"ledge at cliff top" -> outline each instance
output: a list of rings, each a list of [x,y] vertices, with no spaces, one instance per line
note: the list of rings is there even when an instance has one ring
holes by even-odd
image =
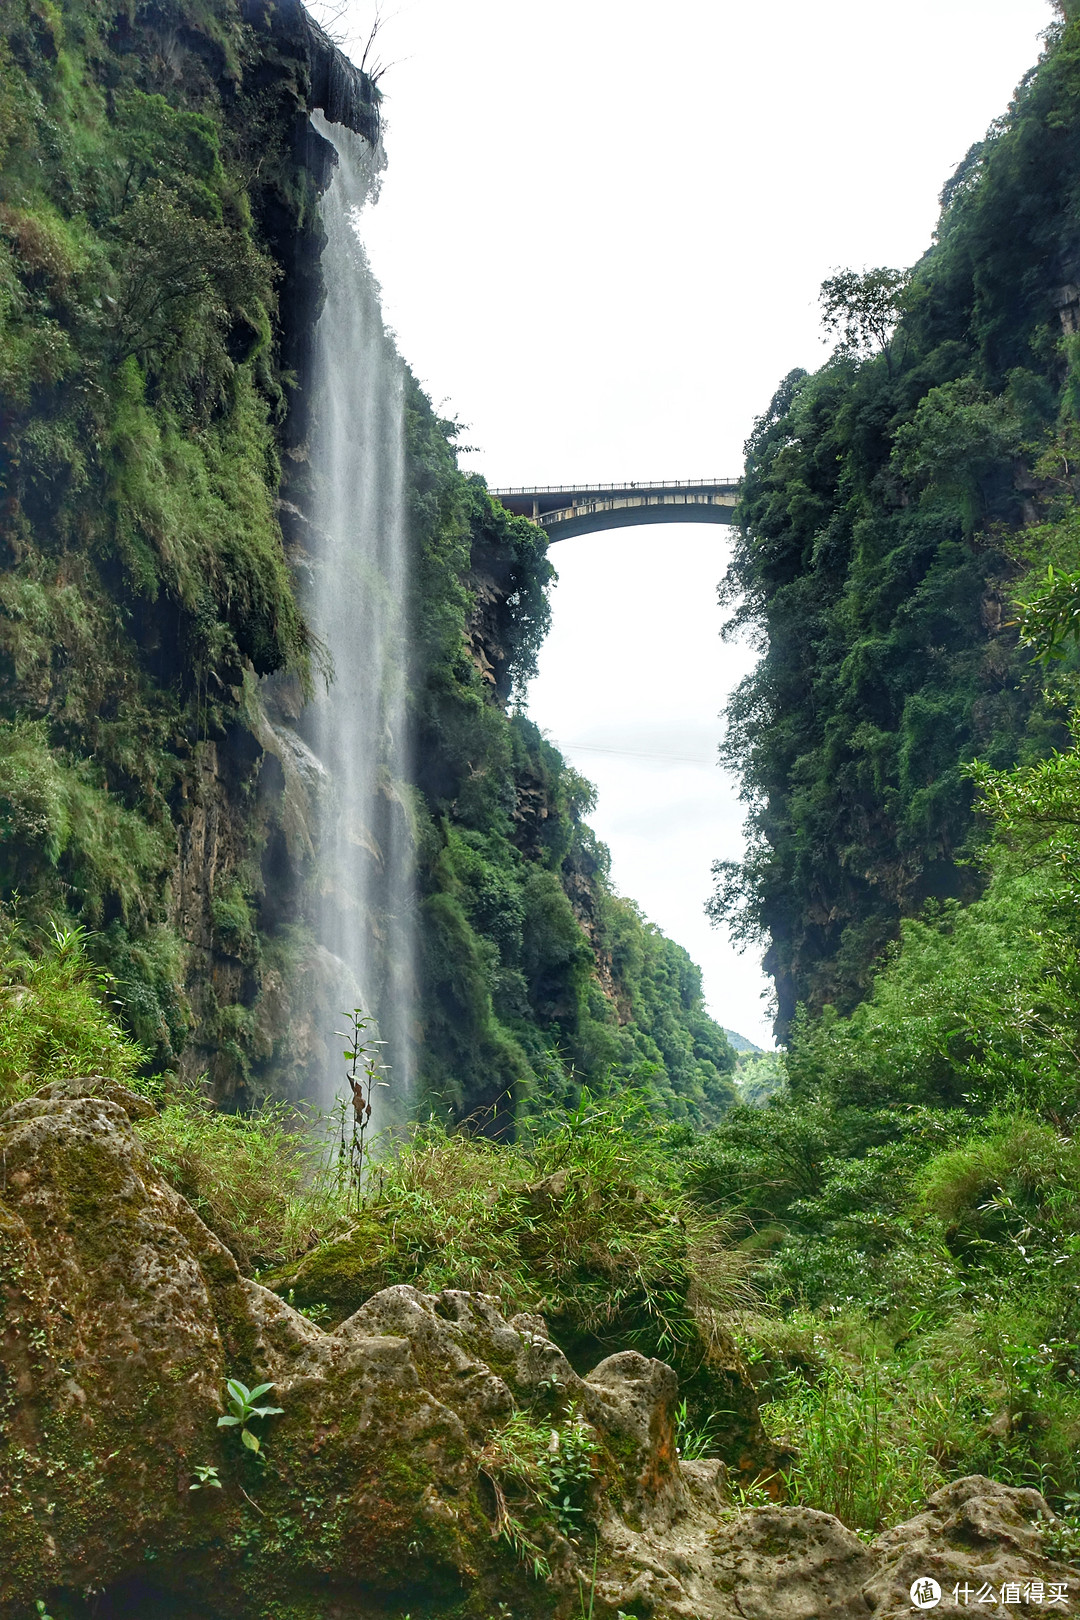
[[[239,1273],[231,1256],[154,1168],[131,1123],[150,1106],[109,1081],[59,1081],[0,1115],[0,1283],[4,1326],[0,1349],[0,1613],[15,1620],[43,1602],[55,1620],[91,1614],[357,1620],[371,1616],[574,1616],[594,1577],[596,1620],[627,1612],[660,1620],[782,1620],[910,1614],[909,1584],[916,1576],[994,1584],[1025,1577],[1068,1582],[1070,1574],[1042,1556],[1040,1522],[1051,1515],[1040,1495],[972,1477],[939,1491],[924,1514],[867,1546],[830,1515],[793,1507],[731,1512],[720,1462],[679,1463],[674,1443],[675,1374],[665,1364],[625,1351],[578,1378],[536,1316],[503,1320],[489,1297],[450,1290],[434,1297],[403,1285],[383,1290],[330,1334]],[[509,1472],[528,1476],[521,1436],[540,1433],[566,1462],[566,1503],[578,1492],[574,1523],[557,1510],[523,1524],[508,1511]],[[239,1443],[239,1427],[218,1427],[226,1376],[272,1385],[280,1415],[262,1420],[259,1456]],[[216,1470],[222,1488],[191,1489],[200,1470]]]
[[[242,0],[241,13],[246,23],[287,45],[290,53],[306,61],[310,78],[307,107],[322,111],[329,123],[342,125],[367,139],[374,146],[378,143],[380,128],[378,105],[379,94],[371,79],[352,63],[298,0]]]

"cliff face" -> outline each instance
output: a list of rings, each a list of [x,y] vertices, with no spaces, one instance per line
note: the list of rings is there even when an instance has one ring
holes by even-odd
[[[263,1092],[297,1094],[340,1016],[306,911],[323,774],[296,727],[319,664],[296,594],[311,549],[312,336],[322,302],[318,200],[336,157],[309,120],[314,108],[377,143],[378,93],[292,0],[118,6],[3,0],[0,78],[0,362],[3,518],[0,545],[0,894],[20,938],[30,940],[56,915],[85,924],[150,1065],[208,1074],[217,1097],[238,1105]],[[422,979],[419,1011],[424,1086],[459,1110],[523,1099],[547,1073],[558,1095],[612,1067],[629,1072],[645,1055],[663,1090],[693,1116],[723,1105],[730,1055],[691,990],[675,1012],[674,1072],[649,1035],[644,1000],[625,990],[622,1023],[597,985],[592,952],[566,896],[590,862],[578,853],[587,791],[526,723],[505,712],[546,628],[548,567],[538,531],[506,514],[456,468],[451,429],[410,384],[408,437],[415,671],[411,703],[420,748],[414,819],[419,839]],[[591,861],[592,911],[604,909],[602,862]],[[520,921],[532,906],[544,922],[526,939]],[[593,929],[590,937],[606,963],[613,946]]]
[[[3,72],[4,448],[3,604],[0,608],[0,771],[8,831],[3,898],[18,890],[25,930],[65,911],[97,931],[95,949],[117,977],[125,1013],[152,1062],[209,1074],[219,1096],[245,1095],[265,1067],[272,1083],[296,1087],[324,1020],[311,951],[273,949],[311,848],[306,822],[314,764],[265,711],[265,677],[280,672],[298,705],[310,676],[309,648],[279,523],[291,465],[303,458],[311,336],[321,299],[318,197],[335,157],[309,118],[314,107],[376,142],[378,94],[296,3],[246,7],[6,8]]]
[[[768,645],[763,662],[733,701],[730,751],[755,804],[749,860],[723,875],[716,914],[742,909],[747,934],[765,937],[784,1033],[799,1003],[849,1010],[865,991],[883,948],[928,901],[970,900],[978,890],[978,872],[966,859],[974,829],[968,762],[975,756],[999,767],[1044,754],[1064,736],[1026,651],[1018,648],[1010,598],[1033,566],[1075,569],[1075,549],[1065,536],[1076,499],[1077,374],[1075,194],[1080,175],[1080,132],[1074,110],[1080,77],[1080,36],[1073,20],[1051,29],[1044,58],[1022,84],[1010,109],[972,149],[944,189],[936,243],[889,296],[854,277],[839,301],[850,339],[817,374],[791,373],[749,439],[737,556],[728,583]],[[881,330],[892,333],[883,347],[867,325],[868,298],[877,296]]]
[[[52,914],[73,915],[97,932],[96,947],[115,973],[127,1017],[155,1063],[199,1065],[207,1057],[223,1093],[245,1074],[246,1012],[254,999],[257,935],[243,895],[243,876],[283,811],[278,796],[261,792],[267,770],[253,699],[260,676],[285,667],[306,678],[308,635],[297,611],[275,514],[282,421],[290,420],[288,359],[302,351],[318,288],[317,186],[327,158],[309,127],[308,108],[322,98],[373,134],[375,93],[345,66],[331,70],[332,49],[297,8],[273,8],[245,19],[235,8],[55,8],[16,3],[5,7],[0,85],[3,448],[3,567],[0,609],[0,793],[6,834],[2,878],[5,902],[19,892],[18,923],[29,934]]]

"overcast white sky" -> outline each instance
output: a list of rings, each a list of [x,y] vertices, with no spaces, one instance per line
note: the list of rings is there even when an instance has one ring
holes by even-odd
[[[736,475],[751,424],[790,368],[822,363],[815,294],[833,267],[911,264],[930,242],[942,182],[1008,101],[1054,14],[1047,0],[906,0],[902,8],[861,0],[665,0],[548,0],[544,5],[503,0],[387,0],[376,53],[391,64],[382,81],[389,164],[379,205],[367,215],[364,236],[401,349],[440,407],[467,424],[468,464],[495,485]],[[721,1022],[763,1043],[769,1039],[759,967],[703,922],[711,860],[738,852],[739,809],[713,761],[725,694],[747,665],[747,652],[721,645],[713,587],[725,568],[726,529],[668,525],[559,542],[552,632],[529,711],[600,788],[595,827],[612,845],[614,881],[702,963],[710,1008]],[[362,38],[373,14],[369,0],[354,0],[334,31]]]

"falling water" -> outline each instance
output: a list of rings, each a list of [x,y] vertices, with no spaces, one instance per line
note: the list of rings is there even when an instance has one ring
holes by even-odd
[[[409,1091],[413,970],[413,845],[408,808],[409,746],[406,705],[409,641],[407,615],[408,568],[405,523],[403,366],[383,326],[377,291],[357,235],[360,210],[371,195],[378,171],[370,148],[360,137],[315,115],[316,127],[337,149],[339,162],[320,206],[327,239],[321,262],[327,297],[315,334],[314,426],[311,446],[315,548],[308,613],[314,631],[328,650],[333,680],[311,707],[307,721],[308,738],[333,782],[321,815],[317,893],[312,917],[319,942],[333,957],[339,1008],[361,1005],[378,1019],[395,1102],[403,1103]],[[343,1088],[342,1044],[334,1039],[318,1088],[326,1104]]]

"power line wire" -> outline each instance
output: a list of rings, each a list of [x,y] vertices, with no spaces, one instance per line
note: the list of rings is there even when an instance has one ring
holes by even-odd
[[[712,767],[716,761],[684,756],[676,756],[665,753],[635,751],[613,748],[602,745],[595,745],[572,742],[556,745],[571,750],[598,752],[623,757],[692,764],[701,767]]]

